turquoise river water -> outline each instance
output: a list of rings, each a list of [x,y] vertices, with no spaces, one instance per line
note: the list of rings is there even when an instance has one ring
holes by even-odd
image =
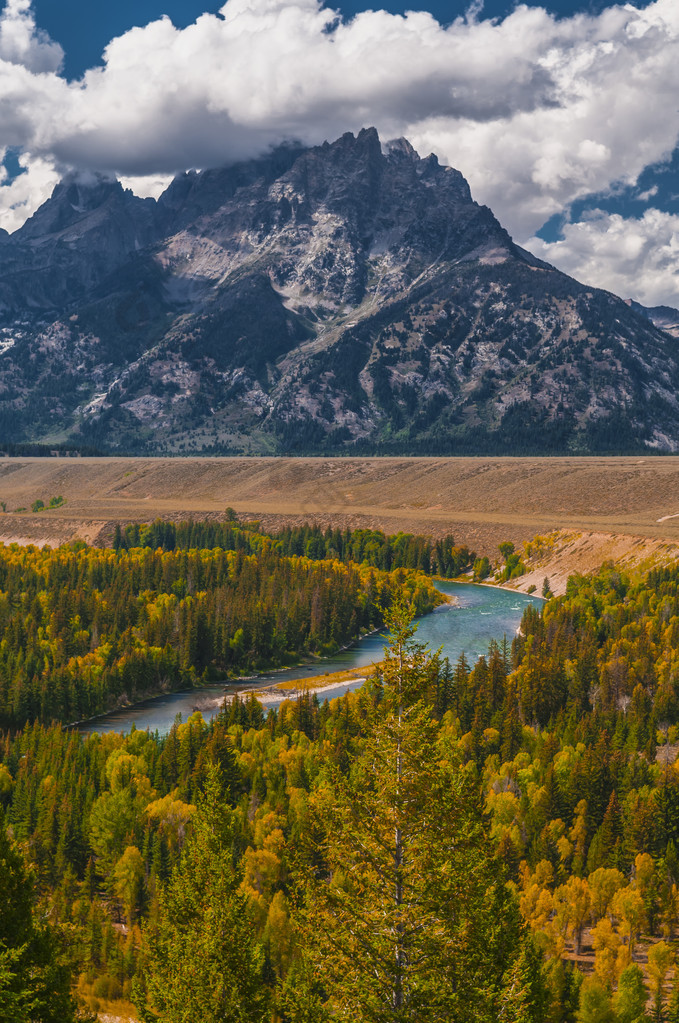
[[[436,585],[443,592],[458,599],[456,603],[442,606],[418,621],[417,639],[434,651],[439,649],[454,662],[463,651],[471,663],[486,652],[491,639],[501,642],[504,636],[511,640],[517,632],[523,612],[528,604],[543,604],[540,598],[490,586],[440,581]],[[79,730],[100,733],[111,731],[128,732],[134,723],[136,728],[166,735],[179,713],[184,721],[197,708],[207,720],[217,713],[225,696],[245,686],[267,688],[278,682],[298,678],[312,678],[344,669],[367,666],[382,659],[385,635],[374,634],[365,637],[354,646],[333,656],[302,667],[270,672],[248,680],[232,684],[218,683],[196,690],[160,696],[82,724]],[[330,699],[343,694],[362,683],[355,683],[324,690],[320,699]],[[268,701],[266,706],[276,706]]]

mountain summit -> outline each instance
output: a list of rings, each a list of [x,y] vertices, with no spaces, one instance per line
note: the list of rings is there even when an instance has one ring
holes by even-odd
[[[20,231],[0,238],[0,439],[89,442],[114,452],[197,452],[356,451],[438,453],[679,449],[679,343],[640,312],[609,293],[580,284],[516,246],[489,209],[474,202],[464,176],[430,156],[421,159],[405,138],[382,144],[374,128],[312,148],[286,145],[255,161],[178,176],[158,201],[138,199],[114,180],[68,177]]]

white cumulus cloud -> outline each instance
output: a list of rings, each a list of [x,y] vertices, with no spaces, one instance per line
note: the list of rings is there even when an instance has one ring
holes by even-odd
[[[0,142],[28,151],[45,165],[115,173],[153,195],[165,176],[189,167],[204,167],[257,155],[287,138],[314,144],[374,124],[383,138],[406,135],[424,156],[431,151],[466,174],[476,199],[489,205],[519,241],[526,241],[548,218],[588,194],[635,183],[646,165],[667,159],[679,140],[679,2],[656,0],[640,11],[630,3],[612,5],[600,14],[557,19],[539,7],[519,6],[503,20],[480,19],[478,8],[444,28],[427,11],[400,15],[366,10],[345,23],[317,0],[227,0],[218,15],[205,14],[183,30],[164,17],[110,41],[101,67],[90,69],[79,82],[67,82],[59,72],[61,49],[37,30],[28,0],[8,0],[0,18]]]
[[[37,28],[31,6],[31,0],[7,0],[0,21],[0,60],[7,63],[21,65],[35,72],[58,71],[63,61],[64,54],[60,45],[52,41],[47,34]]]
[[[0,167],[0,194],[0,229],[11,233],[20,227],[25,221],[51,193],[61,177],[52,161],[41,158],[33,158],[29,153],[22,153],[17,160],[23,172],[10,180],[4,168]]]
[[[586,220],[565,225],[562,240],[550,243],[534,237],[527,243],[531,251],[583,282],[605,288],[623,297],[631,297],[649,306],[679,304],[679,217],[651,207],[640,218],[628,218],[598,210],[592,211]]]

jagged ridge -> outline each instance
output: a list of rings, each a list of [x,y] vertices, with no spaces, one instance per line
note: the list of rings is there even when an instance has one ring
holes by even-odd
[[[323,450],[449,452],[677,449],[679,434],[677,342],[642,313],[607,292],[585,287],[517,247],[489,209],[474,202],[465,178],[430,155],[422,160],[405,139],[382,145],[374,128],[311,149],[286,145],[258,161],[178,176],[158,201],[138,199],[113,180],[67,178],[21,230],[0,239],[0,436],[5,440],[87,441],[114,451],[232,451]]]

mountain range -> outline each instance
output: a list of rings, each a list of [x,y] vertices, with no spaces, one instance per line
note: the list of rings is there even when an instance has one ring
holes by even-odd
[[[89,445],[110,453],[522,453],[672,451],[679,450],[679,315],[671,309],[650,310],[574,280],[516,245],[488,208],[474,202],[465,177],[431,155],[421,159],[405,138],[383,144],[373,128],[318,147],[282,146],[260,159],[177,176],[158,200],[138,198],[111,178],[68,175],[30,219],[12,236],[0,231],[0,442]]]

